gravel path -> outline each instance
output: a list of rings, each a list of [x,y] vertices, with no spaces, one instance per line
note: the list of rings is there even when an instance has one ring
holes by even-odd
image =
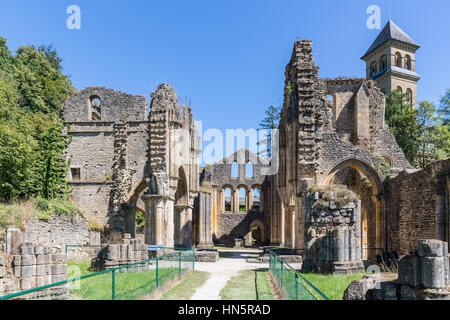
[[[195,264],[195,270],[210,272],[211,275],[204,285],[198,288],[190,300],[221,300],[219,294],[229,280],[236,275],[242,270],[252,270],[264,268],[267,269],[269,264],[246,263],[246,259],[248,255],[253,255],[261,253],[261,251],[254,249],[241,249],[237,250],[220,250],[220,252],[228,252],[232,254],[232,256],[225,258],[221,258],[215,263],[209,263],[199,262]]]

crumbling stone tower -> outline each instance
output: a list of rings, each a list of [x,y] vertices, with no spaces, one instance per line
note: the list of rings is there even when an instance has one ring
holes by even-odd
[[[145,214],[145,243],[169,246],[191,246],[193,237],[211,243],[211,234],[192,234],[204,232],[209,229],[199,227],[193,228],[193,217],[202,217],[196,221],[209,221],[205,215],[210,214],[211,199],[210,195],[203,195],[194,207],[194,201],[199,195],[199,177],[198,158],[200,154],[200,143],[191,108],[178,105],[178,99],[173,87],[167,84],[161,84],[153,95],[149,114],[147,98],[140,96],[136,96],[101,87],[93,87],[87,88],[69,98],[64,107],[63,118],[72,140],[65,154],[70,162],[70,171],[67,178],[72,190],[72,201],[86,213],[89,219],[93,219],[107,230],[130,233],[134,238],[136,229],[135,212],[139,211]]]
[[[270,231],[272,243],[307,250],[305,240],[311,231],[308,226],[313,222],[306,220],[310,218],[304,212],[310,210],[305,202],[305,194],[314,189],[324,193],[323,187],[353,191],[361,201],[361,232],[363,257],[370,248],[384,250],[384,226],[383,181],[390,172],[400,171],[406,168],[411,168],[384,122],[385,97],[381,90],[375,86],[374,82],[363,79],[320,79],[318,73],[319,68],[314,63],[312,52],[312,43],[309,39],[295,42],[291,60],[286,69],[285,97],[279,128],[279,157],[280,167],[277,175],[271,178],[272,192],[278,193],[279,199],[270,198],[266,201],[271,209],[270,223],[273,227]],[[376,251],[368,254],[374,255]]]

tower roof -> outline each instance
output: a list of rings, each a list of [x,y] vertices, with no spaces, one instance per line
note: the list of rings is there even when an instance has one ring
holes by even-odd
[[[421,47],[409,36],[398,26],[391,20],[389,20],[383,29],[362,58],[362,59],[382,45],[390,40],[395,40],[399,41],[415,46],[418,48]]]

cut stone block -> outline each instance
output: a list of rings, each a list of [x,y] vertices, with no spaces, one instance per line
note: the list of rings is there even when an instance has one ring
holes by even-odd
[[[36,263],[36,256],[34,255],[22,255],[21,264],[23,266],[28,266],[35,265]]]
[[[34,277],[36,274],[36,266],[34,265],[32,266],[22,266],[21,271],[21,277],[25,278],[30,277]]]
[[[6,276],[6,267],[4,266],[0,266],[0,278],[2,278]]]
[[[43,276],[45,275],[45,271],[46,271],[45,265],[36,265],[36,276]]]
[[[425,240],[419,240],[418,245],[418,255],[422,257],[440,257],[447,256],[448,250],[448,246],[447,242],[442,241],[433,239],[429,239]]]
[[[55,264],[57,265],[52,265],[52,273],[53,275],[66,274],[67,270],[65,269],[67,269],[65,264]]]
[[[36,255],[40,255],[44,254],[44,247],[42,246],[36,246],[34,249],[34,254]]]
[[[64,281],[66,280],[66,275],[64,274],[56,274],[58,275],[53,275],[52,278],[52,283],[54,283]]]
[[[422,273],[422,283],[425,288],[443,288],[445,284],[444,261],[444,257],[421,257]]]
[[[45,276],[37,276],[36,279],[36,287],[41,287],[46,285]]]
[[[416,300],[416,294],[413,288],[407,285],[401,285],[400,290],[401,300]]]
[[[44,265],[46,262],[46,256],[42,254],[41,255],[37,255],[36,258],[36,264],[39,265]]]
[[[400,284],[413,286],[414,287],[420,285],[421,280],[420,263],[420,258],[416,256],[405,256],[399,261],[398,268],[398,283]]]
[[[52,257],[52,263],[55,264],[61,264],[66,263],[66,256],[62,254],[53,254]]]

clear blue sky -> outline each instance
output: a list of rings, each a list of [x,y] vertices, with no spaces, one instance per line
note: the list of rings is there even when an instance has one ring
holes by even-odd
[[[255,128],[263,117],[264,109],[269,105],[280,105],[283,99],[284,69],[290,58],[292,47],[295,39],[312,39],[316,63],[320,66],[320,77],[354,76],[365,77],[365,65],[360,59],[380,31],[366,28],[367,6],[375,4],[381,8],[381,28],[390,18],[422,46],[416,54],[416,72],[423,77],[419,82],[418,99],[436,102],[450,85],[450,38],[449,0],[412,1],[342,0],[338,1],[324,0],[307,1],[297,0],[230,0],[224,1],[202,0],[159,1],[63,0],[1,0],[0,5],[0,34],[7,38],[10,49],[14,51],[22,44],[53,44],[63,59],[64,73],[70,75],[74,85],[80,89],[89,86],[104,86],[134,94],[150,95],[161,82],[168,82],[174,86],[180,98],[191,100],[195,118],[202,121],[205,128]],[[81,8],[82,30],[66,29],[66,8],[74,3]]]

